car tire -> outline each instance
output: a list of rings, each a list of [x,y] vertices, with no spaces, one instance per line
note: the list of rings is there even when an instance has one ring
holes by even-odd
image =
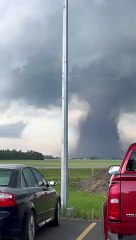
[[[35,232],[36,228],[35,219],[35,215],[33,211],[30,211],[29,215],[28,213],[25,219],[25,223],[23,228],[22,235],[20,239],[21,240],[34,240],[35,238]]]
[[[54,215],[54,217],[51,223],[52,226],[59,226],[60,222],[59,210],[60,208],[59,199],[56,204]]]

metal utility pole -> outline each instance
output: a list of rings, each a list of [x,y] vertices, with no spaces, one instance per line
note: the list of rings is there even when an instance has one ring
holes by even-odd
[[[63,208],[67,208],[68,198],[68,0],[63,0],[63,48],[62,67],[62,148],[61,167],[61,200],[62,206]]]

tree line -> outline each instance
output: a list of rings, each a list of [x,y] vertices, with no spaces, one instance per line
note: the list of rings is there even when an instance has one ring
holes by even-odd
[[[44,160],[44,157],[42,153],[31,150],[26,152],[22,152],[21,150],[18,151],[14,149],[12,150],[6,149],[8,150],[0,150],[0,160],[15,160],[13,159],[18,160]]]

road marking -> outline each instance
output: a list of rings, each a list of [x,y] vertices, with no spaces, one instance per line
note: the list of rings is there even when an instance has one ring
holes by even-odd
[[[91,223],[82,233],[78,238],[75,239],[78,240],[83,240],[85,236],[89,233],[96,224],[97,223]]]

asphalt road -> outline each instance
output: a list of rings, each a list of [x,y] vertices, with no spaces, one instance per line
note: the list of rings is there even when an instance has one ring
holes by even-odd
[[[102,223],[95,223],[90,221],[82,220],[61,220],[60,226],[59,227],[55,227],[45,226],[38,230],[36,234],[36,240],[103,240]]]

